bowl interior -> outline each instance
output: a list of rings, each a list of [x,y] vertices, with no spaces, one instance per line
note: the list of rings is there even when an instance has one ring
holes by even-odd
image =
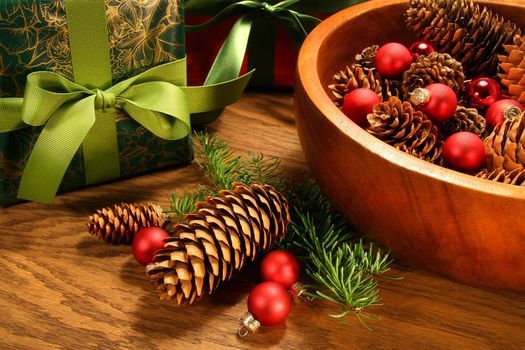
[[[315,105],[322,111],[325,117],[339,129],[364,147],[405,168],[463,187],[473,188],[485,192],[490,192],[496,195],[517,197],[525,199],[525,188],[488,181],[428,163],[397,150],[368,134],[347,118],[330,100],[331,93],[328,87],[333,81],[333,74],[354,62],[354,56],[367,46],[395,41],[408,45],[418,38],[405,24],[404,14],[409,5],[407,0],[393,0],[391,1],[373,1],[352,7],[333,16],[320,25],[318,29],[312,33],[313,38],[307,41],[303,50],[312,53],[309,59],[299,60],[300,64],[298,70],[302,80],[306,82],[305,89]],[[492,10],[525,29],[525,0],[506,2],[489,0],[475,2]],[[309,69],[311,63],[316,66],[315,70]]]

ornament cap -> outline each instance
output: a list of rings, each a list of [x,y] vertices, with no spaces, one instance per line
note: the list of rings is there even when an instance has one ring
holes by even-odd
[[[294,301],[298,299],[309,302],[313,300],[312,299],[304,293],[308,290],[307,289],[302,283],[298,282],[297,282],[295,283],[294,283],[289,291],[289,292],[291,296]]]
[[[422,88],[417,88],[411,93],[410,94],[410,100],[413,105],[418,106],[426,105],[430,100],[431,98],[431,93],[428,89]]]
[[[238,334],[240,337],[244,337],[248,335],[250,331],[255,333],[260,326],[260,322],[255,319],[252,313],[248,312],[246,312],[240,320],[241,321],[241,325],[238,330]]]
[[[507,120],[511,121],[518,117],[522,114],[522,111],[517,106],[511,105],[505,109],[503,113],[503,117]]]

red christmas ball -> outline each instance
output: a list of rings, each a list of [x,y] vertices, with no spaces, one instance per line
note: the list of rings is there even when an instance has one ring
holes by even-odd
[[[263,281],[269,281],[278,283],[287,289],[291,289],[294,283],[298,281],[300,274],[300,266],[296,257],[289,252],[281,250],[276,250],[267,254],[263,259],[261,263],[261,275]]]
[[[454,115],[457,107],[457,96],[453,90],[445,84],[436,83],[428,85],[411,96],[416,99],[417,108],[429,117],[434,123],[442,123]],[[427,98],[420,99],[419,91],[426,90]]]
[[[275,326],[285,321],[291,310],[291,298],[286,289],[280,284],[273,282],[263,282],[252,289],[249,295],[247,303],[248,305],[248,311],[264,326]]]
[[[466,98],[470,106],[476,108],[480,109],[484,109],[490,106],[495,102],[501,97],[501,89],[498,82],[491,78],[482,77],[473,80],[468,83],[465,87],[465,92]]]
[[[412,62],[412,55],[409,49],[401,43],[391,42],[380,47],[376,54],[374,61],[376,69],[382,77],[390,79],[399,79],[410,66]]]
[[[450,136],[445,142],[442,150],[444,159],[446,163],[450,168],[461,171],[469,172],[477,170],[482,164],[485,157],[485,147],[483,142],[479,136],[469,132],[460,132]]]
[[[375,92],[370,89],[364,88],[359,88],[352,91],[345,96],[342,109],[346,116],[347,116],[358,125],[362,128],[368,124],[367,118],[367,114],[372,113],[373,106],[381,102],[380,98]]]
[[[162,241],[170,235],[162,229],[158,227],[148,227],[142,229],[134,236],[132,244],[132,248],[133,254],[137,262],[143,265],[147,265],[152,263],[153,258],[156,251],[164,247],[164,242]]]
[[[495,102],[489,107],[485,115],[486,123],[490,130],[494,129],[497,125],[502,123],[506,119],[512,119],[520,115],[525,111],[525,107],[516,101],[511,99],[503,99]]]
[[[409,49],[412,55],[412,57],[413,61],[417,60],[419,57],[423,55],[428,56],[436,51],[435,47],[430,43],[426,41],[422,40],[423,41],[417,41],[410,45]]]

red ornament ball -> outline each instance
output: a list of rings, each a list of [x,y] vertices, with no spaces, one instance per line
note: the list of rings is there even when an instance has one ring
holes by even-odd
[[[380,47],[376,54],[374,61],[376,69],[382,77],[390,79],[399,79],[410,66],[412,62],[412,54],[408,48],[402,44],[394,42],[390,42]]]
[[[152,263],[155,252],[160,249],[164,247],[164,242],[162,241],[170,235],[164,230],[158,227],[148,227],[142,229],[134,236],[132,244],[132,248],[133,254],[137,262],[143,265],[147,265]]]
[[[367,115],[372,112],[373,106],[381,102],[380,98],[375,92],[370,89],[364,88],[359,88],[352,91],[345,96],[342,109],[344,114],[361,127],[365,127],[368,123],[367,119]]]
[[[263,281],[269,281],[278,283],[287,289],[291,289],[294,284],[298,281],[300,274],[300,266],[296,257],[289,252],[281,250],[276,250],[267,254],[263,259],[261,263],[261,276]]]
[[[465,87],[465,91],[466,97],[470,106],[475,108],[482,109],[482,110],[490,106],[495,102],[501,97],[501,89],[498,82],[491,78],[482,77],[473,80],[468,83]]]
[[[411,53],[413,61],[417,60],[420,56],[425,55],[423,56],[428,56],[433,53],[436,52],[436,48],[430,43],[426,41],[422,40],[423,41],[417,41],[410,45],[409,49]]]
[[[460,132],[450,136],[445,142],[442,150],[444,159],[450,168],[461,171],[468,172],[477,170],[482,164],[485,157],[485,147],[483,142],[479,136],[469,132]]]
[[[286,289],[280,284],[273,282],[263,282],[252,289],[249,295],[247,303],[248,305],[248,311],[264,326],[275,326],[284,322],[288,316],[291,310],[291,298]]]
[[[441,123],[447,120],[454,115],[457,107],[457,96],[453,90],[445,84],[436,83],[434,84],[430,84],[424,88],[430,93],[428,102],[419,106],[418,109],[428,116],[434,123]]]
[[[518,102],[514,100],[510,99],[503,99],[495,102],[490,106],[486,112],[485,117],[487,125],[490,130],[494,129],[497,125],[502,123],[506,119],[512,119],[518,116],[525,111],[525,107]]]

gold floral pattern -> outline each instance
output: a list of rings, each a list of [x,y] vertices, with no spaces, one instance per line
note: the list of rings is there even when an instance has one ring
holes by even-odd
[[[22,96],[27,75],[33,71],[50,70],[69,78],[73,78],[69,40],[63,0],[1,0],[0,5],[0,97]],[[105,0],[111,62],[114,83],[135,75],[154,66],[184,57],[184,20],[181,0]],[[189,137],[176,141],[168,141],[157,138],[122,112],[116,114],[121,176],[128,176],[160,168],[189,162],[193,156]],[[27,128],[0,134],[0,207],[17,202],[16,195],[23,170],[42,128]],[[82,153],[77,152],[64,176],[60,191],[66,191],[86,186]]]
[[[23,96],[26,76],[31,72],[44,70],[53,71],[69,79],[73,79],[73,73],[66,17],[63,0],[3,0],[0,4],[0,97],[11,96]],[[111,62],[114,83],[130,77],[159,64],[169,62],[184,56],[184,21],[181,0],[105,0]]]

